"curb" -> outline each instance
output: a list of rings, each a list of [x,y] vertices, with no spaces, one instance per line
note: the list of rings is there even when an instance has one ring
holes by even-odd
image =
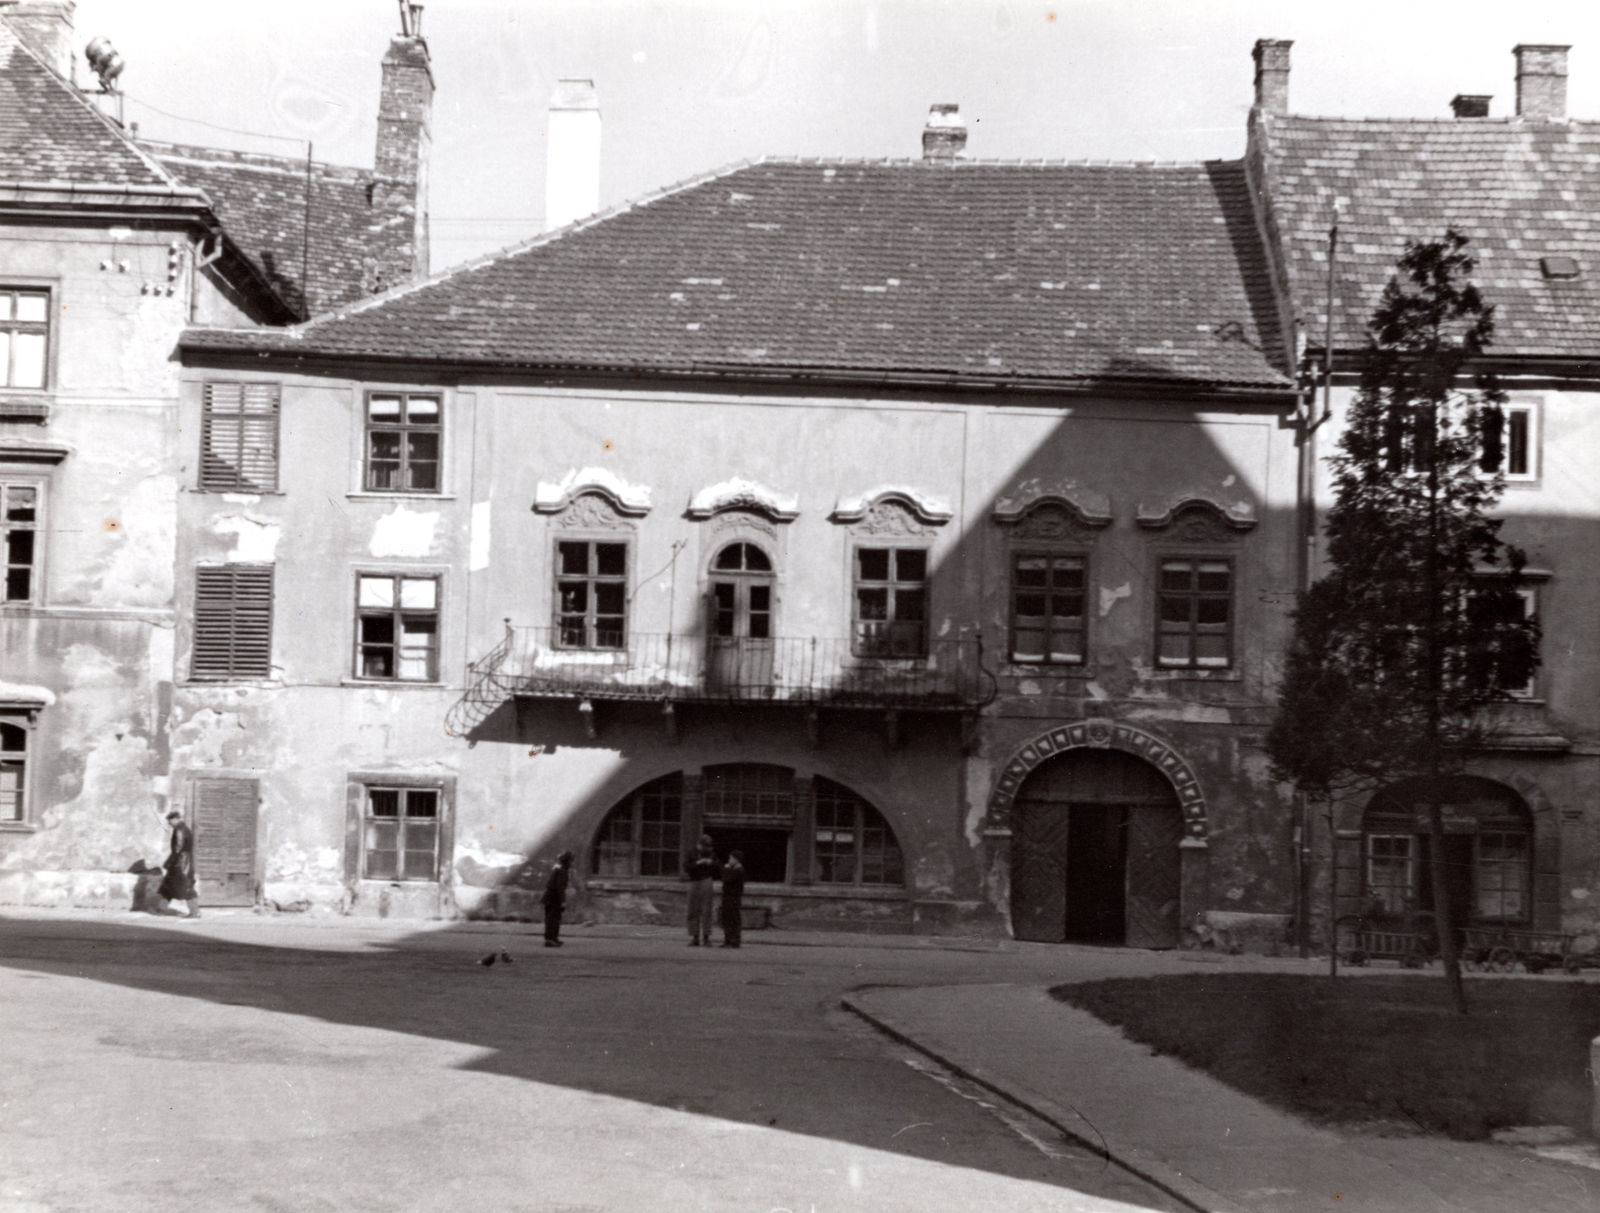
[[[869,1011],[847,995],[841,998],[841,1005],[885,1034],[1045,1121],[1075,1143],[1101,1155],[1199,1213],[1247,1213],[1241,1206],[1182,1174],[1159,1157],[1143,1149],[1106,1140],[1099,1130],[1082,1114],[976,1066],[966,1064],[930,1046],[873,1011]]]

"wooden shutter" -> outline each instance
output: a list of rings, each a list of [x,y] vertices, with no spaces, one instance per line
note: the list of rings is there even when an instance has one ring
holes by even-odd
[[[215,491],[270,492],[277,490],[280,398],[280,384],[223,382],[204,384],[200,469],[200,489]]]
[[[272,565],[227,565],[197,567],[193,649],[190,676],[197,679],[262,678],[270,676],[273,573]]]
[[[202,779],[194,784],[195,871],[202,901],[209,905],[249,905],[253,902],[258,794],[258,782],[250,779]]]

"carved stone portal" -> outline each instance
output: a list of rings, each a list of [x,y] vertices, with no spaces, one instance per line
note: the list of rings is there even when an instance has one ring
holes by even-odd
[[[918,519],[908,508],[896,500],[877,501],[868,507],[864,517],[851,525],[851,533],[876,536],[928,536],[936,533],[936,528]]]
[[[615,530],[632,530],[632,524],[619,514],[611,502],[604,496],[598,493],[585,493],[576,498],[553,519],[554,526],[565,529]]]

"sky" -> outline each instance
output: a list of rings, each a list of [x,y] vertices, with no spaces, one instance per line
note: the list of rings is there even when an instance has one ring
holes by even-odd
[[[1487,3],[1469,0],[1052,0],[429,0],[423,19],[436,81],[431,174],[432,260],[435,271],[537,235],[543,228],[546,112],[557,78],[593,79],[603,118],[601,205],[608,208],[731,164],[765,155],[881,158],[920,156],[920,134],[930,103],[957,102],[969,126],[968,157],[988,159],[1198,160],[1241,156],[1252,89],[1251,47],[1259,37],[1294,39],[1289,103],[1295,113],[1357,117],[1447,117],[1455,93],[1493,93],[1492,117],[1514,110],[1513,46],[1520,42],[1571,43],[1569,114],[1600,120],[1600,3],[1560,0]],[[124,57],[125,113],[145,137],[302,156],[310,140],[316,160],[371,167],[382,54],[399,26],[397,0],[77,0],[77,44],[104,34]],[[79,55],[78,82],[93,79]]]

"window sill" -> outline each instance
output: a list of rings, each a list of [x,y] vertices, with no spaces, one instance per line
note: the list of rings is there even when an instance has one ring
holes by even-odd
[[[342,678],[338,685],[347,688],[410,689],[423,690],[439,690],[448,689],[441,680],[421,681],[417,680]]]
[[[284,497],[288,495],[284,489],[273,490],[230,488],[207,488],[195,486],[184,490],[190,494],[208,496],[251,497],[264,497],[275,496]]]
[[[0,421],[45,423],[51,414],[52,393],[48,390],[7,389],[0,389]]]
[[[1236,668],[1222,669],[1170,668],[1156,667],[1141,672],[1142,681],[1198,681],[1235,682],[1244,680],[1242,672]]]
[[[1096,672],[1093,666],[1084,664],[1007,662],[1003,663],[999,672],[1002,677],[1031,678],[1078,678],[1089,679],[1095,677]]]
[[[269,689],[274,690],[285,689],[288,684],[277,679],[241,678],[234,679],[224,678],[209,679],[203,678],[186,678],[179,683],[186,688],[249,689]]]
[[[30,834],[36,832],[39,828],[37,824],[32,822],[0,822],[0,834],[10,833],[21,834]]]
[[[820,882],[802,885],[787,883],[750,883],[745,884],[744,897],[780,897],[814,899],[861,899],[891,901],[908,900],[908,892],[901,886],[832,884]],[[603,892],[687,892],[689,885],[687,880],[672,878],[638,877],[588,877],[584,886],[587,890]]]
[[[392,492],[362,490],[346,492],[347,499],[368,500],[458,500],[457,495],[452,493],[436,492],[399,491]]]

